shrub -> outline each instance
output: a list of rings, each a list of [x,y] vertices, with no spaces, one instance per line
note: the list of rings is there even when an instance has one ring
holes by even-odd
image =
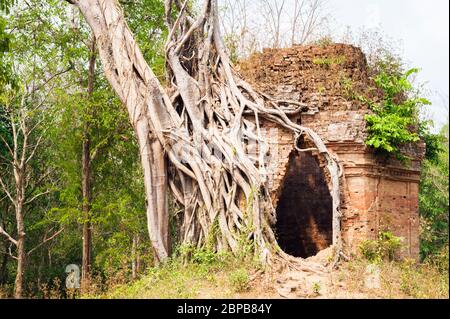
[[[389,73],[386,71],[382,71],[377,75],[373,79],[377,88],[382,91],[383,97],[379,103],[368,101],[373,113],[365,116],[367,126],[367,130],[369,134],[366,140],[366,144],[376,149],[389,154],[394,154],[398,159],[403,159],[399,147],[406,144],[420,141],[419,130],[419,111],[422,106],[431,104],[429,101],[422,97],[414,90],[413,86],[409,80],[410,76],[417,73],[419,69],[411,69],[403,74]]]
[[[421,241],[420,250],[422,260],[443,260],[448,259],[449,221],[449,182],[448,178],[449,168],[448,126],[448,125],[447,123],[436,138],[439,143],[433,147],[437,150],[436,154],[430,154],[422,165],[419,199],[420,219],[421,232],[420,237]],[[429,149],[429,144],[427,144],[427,152]]]
[[[230,282],[231,285],[236,292],[241,292],[245,291],[249,289],[249,285],[250,279],[247,270],[243,268],[241,268],[231,273],[229,278]]]
[[[436,268],[441,272],[445,272],[446,270],[448,273],[449,265],[449,248],[447,243],[447,246],[443,246],[440,250],[439,253],[436,253],[433,255],[428,256],[425,260],[426,263]]]
[[[380,262],[383,260],[394,260],[402,246],[402,238],[394,236],[390,231],[386,231],[384,232],[380,232],[377,240],[365,240],[360,243],[359,248],[361,253],[364,258],[371,262]]]
[[[361,253],[364,258],[370,261],[373,261],[378,260],[379,255],[378,252],[378,242],[374,240],[364,240],[359,244],[359,249]]]
[[[211,250],[207,249],[198,249],[193,252],[191,261],[194,263],[204,265],[211,265],[215,264],[218,260],[218,254]]]

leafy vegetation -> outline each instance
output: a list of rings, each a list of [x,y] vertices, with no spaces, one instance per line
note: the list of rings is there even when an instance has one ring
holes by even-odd
[[[418,72],[418,69],[411,69],[403,74],[390,74],[384,71],[374,77],[374,82],[377,88],[381,89],[383,95],[379,103],[368,101],[373,113],[365,116],[369,135],[366,140],[366,144],[376,149],[389,153],[394,154],[398,157],[402,157],[400,147],[406,144],[411,143],[418,142],[420,139],[418,128],[420,124],[419,119],[419,111],[422,106],[431,104],[428,100],[419,96],[417,92],[414,92],[413,87],[409,79],[412,75]]]
[[[443,268],[448,267],[449,213],[449,182],[448,178],[449,170],[449,127],[447,123],[435,140],[439,142],[436,147],[438,150],[435,155],[428,158],[423,164],[419,196],[419,207],[421,218],[421,255],[422,259],[433,259]]]
[[[219,254],[203,249],[197,249],[190,247],[179,247],[173,257],[165,263],[158,266],[149,268],[141,278],[132,284],[113,282],[103,286],[98,290],[88,295],[82,296],[82,298],[169,298],[226,297],[230,297],[237,293],[245,293],[250,286],[250,273],[259,269],[259,265],[253,261],[251,256],[241,259],[225,253]],[[191,254],[193,258],[185,259],[185,253]]]
[[[249,286],[249,277],[248,272],[245,268],[240,268],[240,269],[233,271],[230,275],[230,282],[232,286],[236,292],[242,292],[248,290]]]
[[[393,261],[397,256],[402,246],[402,239],[393,235],[390,231],[381,231],[377,240],[363,240],[360,244],[359,248],[361,253],[364,258],[371,262],[378,263],[384,260]]]
[[[90,29],[76,11],[67,10],[67,3],[55,0],[42,1],[30,0],[28,5],[19,1],[0,17],[0,40],[2,47],[0,54],[1,75],[0,81],[0,176],[8,189],[13,190],[14,180],[9,149],[13,144],[13,127],[19,127],[19,119],[26,115],[27,124],[33,130],[29,137],[33,146],[38,141],[34,155],[26,164],[27,200],[41,194],[36,200],[26,206],[25,225],[27,237],[25,243],[27,250],[32,250],[26,261],[24,296],[44,297],[49,295],[65,297],[64,269],[67,264],[81,264],[82,227],[86,220],[82,214],[81,170],[82,146],[86,127],[88,127],[91,147],[92,197],[89,215],[92,231],[92,276],[96,278],[96,284],[103,285],[112,277],[127,280],[135,278],[154,262],[146,241],[148,236],[145,217],[145,203],[138,150],[126,112],[103,76],[101,65],[96,68],[93,96],[87,97]],[[164,9],[161,1],[142,1],[127,2],[127,18],[142,45],[144,55],[159,75],[163,75],[164,61],[161,52],[166,33],[162,16]],[[10,297],[13,291],[17,262],[8,253],[11,244],[2,236],[0,243],[0,285]],[[0,226],[16,238],[14,206],[0,187]],[[50,241],[45,240],[59,230],[63,231]],[[19,144],[24,138],[19,136]]]

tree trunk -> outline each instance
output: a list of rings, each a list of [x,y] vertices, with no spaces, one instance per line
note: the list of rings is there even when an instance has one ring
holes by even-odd
[[[90,140],[88,134],[86,131],[87,135],[84,136],[83,146],[82,163],[82,189],[83,201],[82,205],[83,219],[83,229],[82,252],[82,281],[81,285],[83,290],[86,289],[89,284],[89,277],[91,265],[91,228],[90,217],[91,197],[90,172]]]
[[[135,269],[136,275],[139,275],[141,271],[141,256],[139,247],[140,243],[140,236],[139,234],[135,236],[136,244],[136,254],[135,265]]]
[[[37,284],[38,290],[41,286],[42,282],[42,269],[46,266],[45,263],[45,257],[46,253],[44,249],[43,248],[40,252],[39,257],[39,263],[37,271]]]
[[[91,218],[90,214],[92,197],[91,192],[91,160],[90,151],[91,153],[90,124],[88,119],[84,127],[83,137],[82,162],[82,195],[83,199],[82,208],[84,222],[83,227],[82,261],[82,279],[81,286],[83,291],[88,288],[91,270],[92,250],[92,232],[90,218]],[[94,92],[95,76],[96,52],[95,40],[93,37],[89,49],[90,58],[89,59],[88,82],[87,97],[89,102],[91,102]],[[86,112],[94,113],[93,109]]]
[[[259,118],[270,121],[291,131],[295,139],[294,147],[301,152],[298,143],[300,136],[308,139],[325,160],[330,176],[330,191],[333,198],[333,216],[339,216],[339,167],[319,136],[309,128],[297,124],[288,117],[309,110],[308,106],[294,101],[280,101],[256,91],[238,75],[232,66],[224,46],[220,31],[217,0],[205,0],[198,16],[192,16],[188,6],[189,1],[165,0],[166,22],[169,32],[166,48],[166,54],[171,97],[165,92],[144,59],[126,23],[122,11],[115,0],[69,0],[78,6],[94,32],[107,79],[127,108],[139,142],[148,204],[147,211],[148,226],[156,259],[161,260],[168,257],[167,167],[163,153],[167,155],[170,165],[169,184],[175,199],[185,208],[181,237],[184,243],[200,247],[204,246],[212,241],[216,250],[230,249],[233,253],[239,253],[241,238],[247,238],[253,240],[255,251],[263,262],[269,262],[271,256],[277,256],[285,260],[291,260],[279,248],[272,228],[276,219],[276,213],[271,201],[264,151],[255,162],[246,152],[248,141],[256,142],[258,150],[267,150],[268,141],[260,132]],[[177,9],[178,19],[173,20],[173,8]],[[255,120],[251,121],[248,116],[253,116]]]
[[[137,234],[133,236],[132,243],[132,248],[131,252],[132,258],[131,262],[132,274],[132,278],[133,280],[137,279],[139,274],[140,274],[141,268],[141,259],[139,246],[140,244],[140,238],[139,234]]]
[[[137,235],[134,235],[132,241],[131,258],[132,258],[131,262],[132,274],[132,278],[134,281],[137,277],[137,244],[138,246],[137,239]]]
[[[120,12],[116,2],[111,0],[105,1],[88,0],[78,1],[70,0],[69,2],[77,5],[91,27],[97,42],[98,49],[106,77],[128,110],[130,121],[135,131],[139,144],[147,202],[147,223],[152,246],[155,252],[156,261],[162,261],[168,257],[167,238],[168,234],[161,231],[168,228],[167,185],[166,165],[162,151],[162,129],[167,130],[171,127],[164,123],[164,119],[149,121],[150,112],[153,118],[158,117],[164,107],[163,99],[170,100],[165,94],[156,77],[148,66]]]
[[[23,217],[23,203],[19,202],[16,207],[16,217],[18,238],[17,241],[17,265],[15,283],[14,298],[19,299],[23,297],[24,281],[24,276],[26,268],[26,256],[25,239],[26,239],[24,222]]]

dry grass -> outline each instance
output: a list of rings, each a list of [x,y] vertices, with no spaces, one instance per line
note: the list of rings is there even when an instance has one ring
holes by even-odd
[[[428,264],[417,264],[411,261],[393,262],[384,261],[378,264],[380,271],[380,289],[371,289],[365,286],[366,269],[370,262],[362,259],[356,259],[352,261],[342,264],[340,270],[332,274],[332,281],[336,291],[335,298],[369,298],[392,299],[405,299],[409,298],[418,299],[449,299],[449,282],[448,271],[441,271],[435,266]]]
[[[174,259],[159,267],[150,268],[147,274],[140,279],[131,284],[127,284],[119,282],[115,285],[112,280],[105,292],[84,295],[83,298],[101,298],[112,299],[116,298],[129,299],[149,299],[164,298],[168,299],[179,298],[187,299],[198,298],[240,298],[252,292],[259,291],[260,285],[251,281],[251,275],[259,268],[251,261],[238,260],[226,257],[202,263],[194,262],[185,262],[180,258]]]
[[[277,274],[272,272],[262,276],[254,276],[254,271],[251,264],[239,263],[225,263],[218,265],[204,265],[192,263],[183,263],[179,261],[173,261],[162,267],[154,268],[139,280],[131,284],[121,284],[116,286],[104,293],[84,297],[107,298],[208,298],[280,298],[275,289]],[[449,298],[448,288],[449,286],[448,271],[439,271],[437,267],[427,264],[417,265],[409,261],[397,262],[382,262],[379,264],[381,289],[370,289],[365,286],[366,268],[370,263],[362,259],[355,259],[350,262],[342,263],[340,269],[331,273],[331,287],[326,287],[331,294],[321,295],[320,298],[353,298],[402,299],[409,298],[426,299]]]

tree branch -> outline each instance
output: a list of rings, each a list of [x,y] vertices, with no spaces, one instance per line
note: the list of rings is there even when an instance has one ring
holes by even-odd
[[[26,160],[25,163],[27,163],[33,158],[35,153],[37,149],[41,144],[43,137],[43,135],[40,135],[35,145],[33,145],[33,148],[31,153]]]
[[[45,79],[43,83],[35,88],[33,90],[31,93],[35,92],[39,90],[46,85],[55,78],[63,74],[68,72],[73,69],[73,65],[71,64],[67,69],[63,70],[60,71],[50,76],[49,78]]]
[[[24,203],[25,205],[29,204],[38,198],[51,192],[51,190],[47,190],[47,191],[40,193],[36,195],[29,200]]]
[[[4,254],[11,257],[12,258],[16,260],[18,260],[18,258],[12,254],[11,247],[11,243],[8,249],[8,252],[1,250],[0,251],[1,254]]]
[[[2,177],[0,175],[0,183],[4,192],[5,192],[7,196],[14,205],[15,205],[15,201],[12,196],[10,192],[8,190],[6,186],[3,181]]]
[[[3,142],[6,146],[8,150],[11,155],[11,156],[15,156],[14,155],[13,151],[7,142],[1,134],[0,137]]]
[[[62,228],[51,236],[52,237],[47,238],[43,238],[45,239],[39,244],[33,248],[29,251],[28,251],[27,255],[29,255],[34,251],[45,244],[46,243],[51,240],[58,236],[59,234],[63,232],[65,228],[64,227]]]
[[[5,237],[15,245],[17,246],[17,240],[16,240],[9,235],[3,228],[4,227],[0,226],[0,234],[4,235]]]

